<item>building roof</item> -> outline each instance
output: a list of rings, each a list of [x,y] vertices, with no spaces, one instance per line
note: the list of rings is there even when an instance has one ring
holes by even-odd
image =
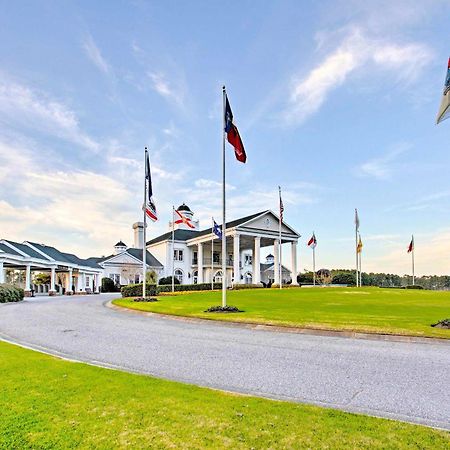
[[[192,212],[190,208],[183,202],[183,204],[178,207],[177,210],[177,211],[181,211]]]
[[[124,244],[121,240],[117,243],[116,243],[114,247],[127,247],[125,243]]]
[[[164,267],[148,250],[146,253],[146,261],[148,266],[155,267]],[[143,254],[142,249],[133,248],[129,248],[121,253],[118,254],[127,253],[142,262],[142,256]],[[98,264],[106,261],[117,256],[117,254],[113,254],[108,256],[99,258],[88,258],[91,260],[95,261],[96,264]]]
[[[3,240],[6,242],[14,246],[14,247],[28,255],[30,257],[40,259],[45,259],[41,254],[37,252],[27,245],[7,240]]]
[[[6,245],[0,243],[0,253],[4,252],[9,254],[11,255],[18,256],[22,256],[21,254],[15,251]]]
[[[177,241],[186,241],[193,238],[198,236],[200,232],[199,231],[191,230],[178,229],[174,231],[174,239]],[[149,241],[147,241],[147,245],[150,245],[172,239],[172,231],[163,234]]]

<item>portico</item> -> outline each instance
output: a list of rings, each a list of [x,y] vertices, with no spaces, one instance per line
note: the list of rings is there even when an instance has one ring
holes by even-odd
[[[262,247],[272,247],[275,258],[273,266],[278,269],[279,242],[278,217],[271,211],[266,211],[227,224],[226,237],[226,254],[222,256],[221,242],[211,230],[200,232],[194,237],[186,241],[187,245],[194,257],[192,262],[193,268],[197,270],[197,282],[211,282],[218,272],[222,273],[222,258],[226,259],[227,284],[241,284],[248,283],[251,278],[251,284],[258,284],[262,281],[260,260]],[[300,235],[283,221],[281,229],[281,240],[282,248],[289,246],[291,280],[283,279],[284,284],[289,281],[297,285],[297,242]],[[274,283],[279,283],[279,270],[274,268]]]

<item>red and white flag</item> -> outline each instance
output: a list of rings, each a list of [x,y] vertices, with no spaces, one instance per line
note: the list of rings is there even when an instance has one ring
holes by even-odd
[[[315,248],[317,245],[317,240],[314,233],[313,233],[312,237],[310,239],[307,244],[310,248],[315,249]]]
[[[188,217],[187,217],[177,210],[174,210],[175,214],[174,220],[175,224],[182,224],[182,223],[193,229],[195,229],[195,227],[192,223],[191,219]]]
[[[281,195],[281,189],[279,186],[279,202],[280,218],[281,223],[283,220],[284,206]]]

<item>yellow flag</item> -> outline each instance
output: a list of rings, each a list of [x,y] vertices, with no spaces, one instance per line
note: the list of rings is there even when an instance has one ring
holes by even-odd
[[[363,244],[361,238],[361,236],[359,236],[359,241],[357,247],[357,253],[361,253],[362,252]]]

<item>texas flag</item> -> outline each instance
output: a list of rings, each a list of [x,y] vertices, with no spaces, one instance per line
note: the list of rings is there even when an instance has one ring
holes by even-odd
[[[307,244],[310,248],[315,249],[316,245],[317,247],[317,242],[314,232],[312,236],[310,239]]]
[[[233,116],[227,95],[225,94],[226,101],[225,114],[224,123],[225,121],[225,131],[227,134],[227,139],[230,144],[234,147],[236,159],[244,164],[246,161],[246,155],[244,147],[238,130],[236,126],[233,122]]]
[[[414,237],[412,237],[411,241],[408,247],[407,253],[410,253],[414,251]]]

